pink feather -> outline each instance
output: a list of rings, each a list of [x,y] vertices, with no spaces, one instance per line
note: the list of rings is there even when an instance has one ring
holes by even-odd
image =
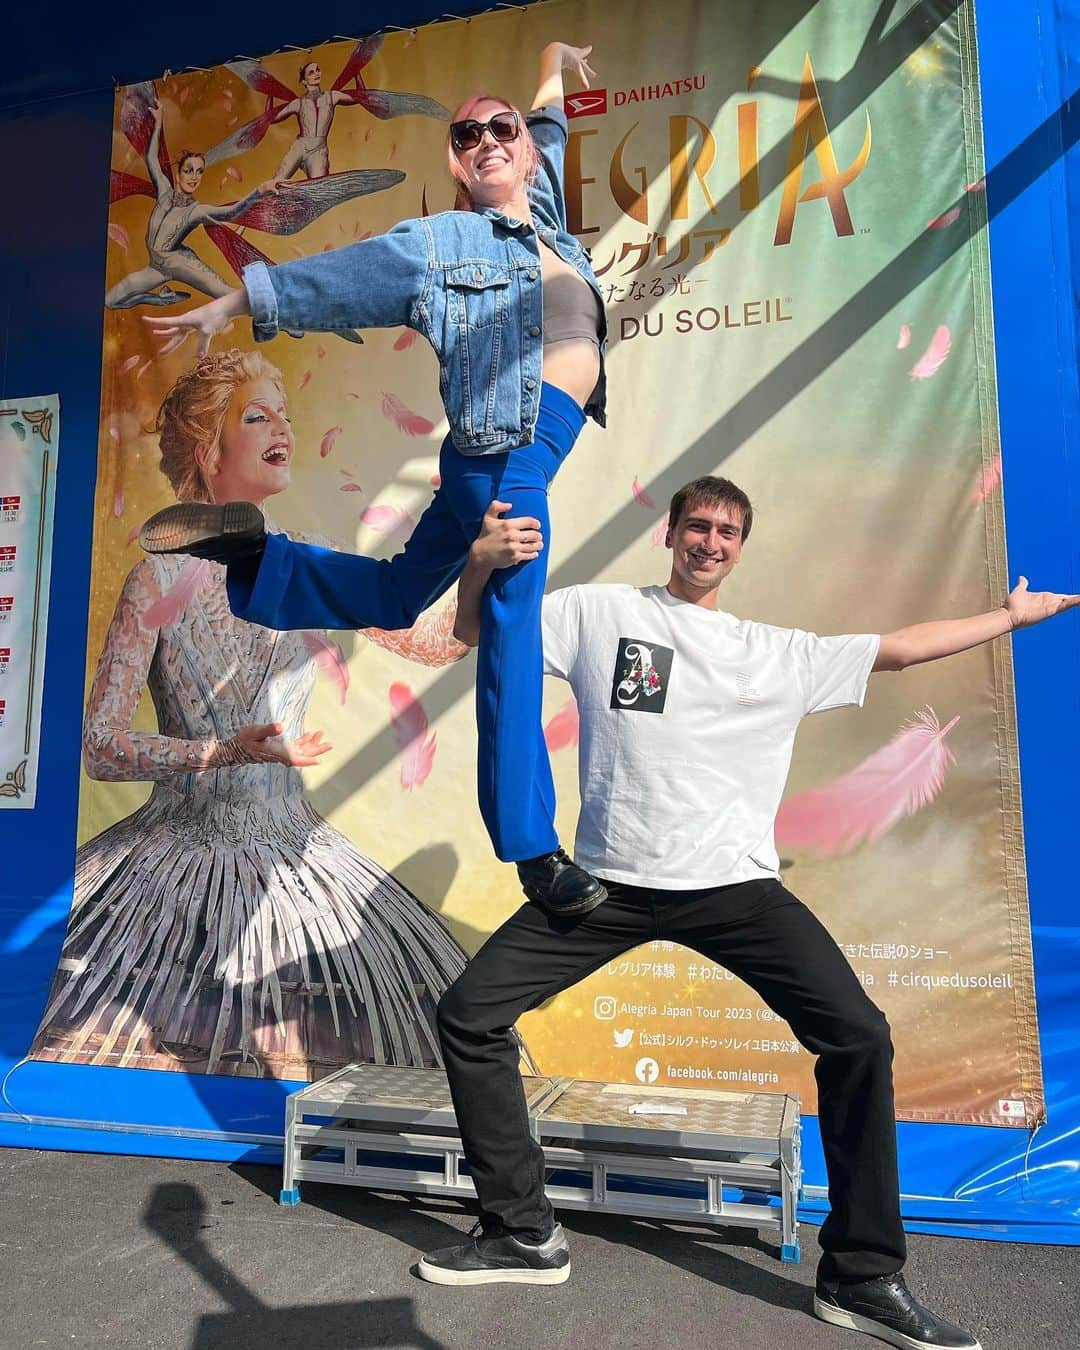
[[[408,512],[396,507],[375,505],[365,508],[361,515],[361,522],[382,533],[398,535],[403,542],[407,541],[415,528],[415,522]]]
[[[569,746],[577,745],[579,740],[579,711],[575,700],[572,695],[559,711],[549,720],[544,729],[545,742],[550,753]]]
[[[394,351],[401,351],[410,348],[415,342],[419,335],[416,330],[410,329],[405,329],[394,342],[393,347]]]
[[[125,508],[125,494],[123,486],[118,484],[114,492],[113,513],[115,518],[119,519],[123,515]]]
[[[383,414],[397,426],[398,430],[410,436],[421,434],[426,435],[434,430],[434,423],[421,415],[414,412],[394,395],[384,393],[382,408]]]
[[[986,501],[1002,482],[1002,458],[998,451],[982,469],[971,499],[972,506],[976,506]]]
[[[316,349],[317,359],[324,359],[328,351],[323,344],[319,343]]]
[[[942,324],[936,330],[926,350],[910,371],[910,378],[914,380],[924,380],[934,375],[948,356],[951,348],[951,335],[948,327]]]
[[[349,481],[348,481],[340,485],[340,490],[344,492],[362,492],[363,490],[362,485]]]
[[[297,385],[298,390],[302,390],[310,382],[312,375],[311,370],[306,370],[301,376]]]
[[[910,344],[912,335],[910,326],[905,324],[900,327],[896,348],[898,350],[905,350]]]
[[[320,456],[324,458],[328,456],[332,450],[336,441],[342,430],[342,426],[333,426],[324,435],[320,444]]]
[[[976,181],[966,186],[965,192],[980,192],[985,191],[985,178]]]
[[[806,791],[784,801],[776,819],[776,842],[783,848],[805,849],[819,856],[851,852],[861,841],[874,842],[905,817],[924,807],[937,796],[955,759],[943,740],[960,719],[956,716],[942,728],[933,709],[928,707],[903,726],[890,742],[864,760],[856,768],[821,787]]]
[[[136,353],[123,361],[120,367],[120,371],[124,373],[128,372],[138,364],[141,358],[140,354]]]
[[[955,206],[932,220],[928,221],[927,226],[928,229],[942,229],[946,228],[955,222],[959,217],[961,213],[961,207]]]
[[[210,563],[205,559],[189,558],[183,563],[176,580],[162,596],[146,610],[142,617],[143,626],[147,628],[161,628],[176,622],[197,594],[208,574]]]
[[[320,672],[334,683],[338,691],[340,703],[344,706],[349,685],[349,671],[339,646],[316,632],[306,629],[302,634],[305,647]]]
[[[632,485],[632,494],[635,501],[640,505],[647,509],[656,510],[656,502],[652,497],[640,484],[638,477],[635,475]]]
[[[107,227],[107,232],[108,238],[122,248],[127,250],[130,242],[128,234],[126,230],[121,224],[114,222],[110,222]]]
[[[396,682],[389,687],[389,697],[392,711],[391,720],[400,755],[400,783],[402,790],[411,790],[424,782],[431,772],[436,748],[436,733],[425,739],[429,725],[424,709],[407,684]]]
[[[653,528],[651,534],[651,544],[655,547],[664,546],[666,541],[669,522],[669,515],[666,513],[662,515]]]

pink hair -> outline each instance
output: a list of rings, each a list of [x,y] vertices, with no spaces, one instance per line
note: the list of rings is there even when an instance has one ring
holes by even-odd
[[[540,161],[538,151],[524,117],[516,106],[502,98],[484,93],[473,93],[459,106],[451,118],[452,123],[470,118],[478,105],[484,102],[497,103],[517,114],[520,125],[519,139],[523,146],[524,185],[528,186],[533,183],[538,173]],[[461,165],[452,144],[448,138],[448,160],[450,173],[456,183],[455,210],[473,210],[474,206]]]

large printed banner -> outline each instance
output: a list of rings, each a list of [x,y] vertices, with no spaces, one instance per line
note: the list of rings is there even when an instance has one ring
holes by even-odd
[[[755,502],[754,532],[721,600],[736,615],[824,633],[880,631],[997,606],[1006,595],[978,93],[970,4],[927,36],[899,18],[881,28],[879,6],[716,0],[553,0],[538,6],[177,76],[119,91],[115,126],[80,852],[69,935],[32,1054],[57,1061],[308,1079],[352,1058],[435,1063],[434,1002],[468,955],[522,901],[512,869],[495,862],[476,810],[471,663],[452,640],[449,600],[405,634],[267,633],[231,618],[218,566],[141,557],[136,530],[154,509],[223,481],[262,484],[275,528],[385,557],[397,550],[431,497],[444,425],[433,353],[409,330],[280,337],[257,351],[246,320],[215,342],[215,362],[195,373],[194,342],[155,344],[141,316],[179,311],[232,286],[243,263],[319,254],[454,202],[445,151],[447,112],[478,88],[530,105],[539,51],[551,39],[592,45],[597,87],[571,93],[565,193],[571,228],[592,251],[611,329],[609,429],[589,425],[552,489],[551,587],[587,581],[665,582],[664,504],[678,485],[704,472],[730,475]],[[1029,1125],[1043,1114],[1025,886],[1010,655],[1005,642],[872,682],[866,707],[811,718],[803,727],[777,832],[785,883],[822,917],[895,1030],[898,1114],[905,1119]],[[618,1081],[794,1089],[814,1109],[812,1062],[783,1023],[727,971],[667,943],[620,957],[521,1022],[527,1057],[538,1070]],[[334,750],[302,776],[279,765],[199,770],[221,736],[273,720],[332,741]],[[546,715],[565,841],[575,824],[577,715],[565,686],[551,685]]]
[[[59,442],[59,402],[56,394],[37,397],[1,399],[0,414],[0,808],[32,809],[36,803],[42,698],[52,556],[56,471]]]

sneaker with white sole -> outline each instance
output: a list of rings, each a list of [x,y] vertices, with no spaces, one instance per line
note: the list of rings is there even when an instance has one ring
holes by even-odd
[[[426,1281],[443,1285],[470,1286],[502,1282],[523,1284],[550,1285],[565,1283],[570,1273],[570,1253],[567,1239],[561,1225],[556,1225],[550,1237],[541,1244],[528,1243],[508,1234],[489,1236],[478,1232],[463,1244],[427,1253],[418,1263],[418,1273]]]
[[[908,1289],[901,1273],[857,1282],[839,1282],[818,1279],[813,1308],[817,1317],[831,1324],[863,1332],[904,1350],[981,1350],[979,1341],[963,1328],[940,1317],[918,1302]]]

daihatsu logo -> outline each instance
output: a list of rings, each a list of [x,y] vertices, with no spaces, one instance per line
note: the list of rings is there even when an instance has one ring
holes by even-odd
[[[574,92],[565,96],[564,105],[566,116],[570,118],[591,115],[599,115],[607,112],[608,101],[606,88]]]

